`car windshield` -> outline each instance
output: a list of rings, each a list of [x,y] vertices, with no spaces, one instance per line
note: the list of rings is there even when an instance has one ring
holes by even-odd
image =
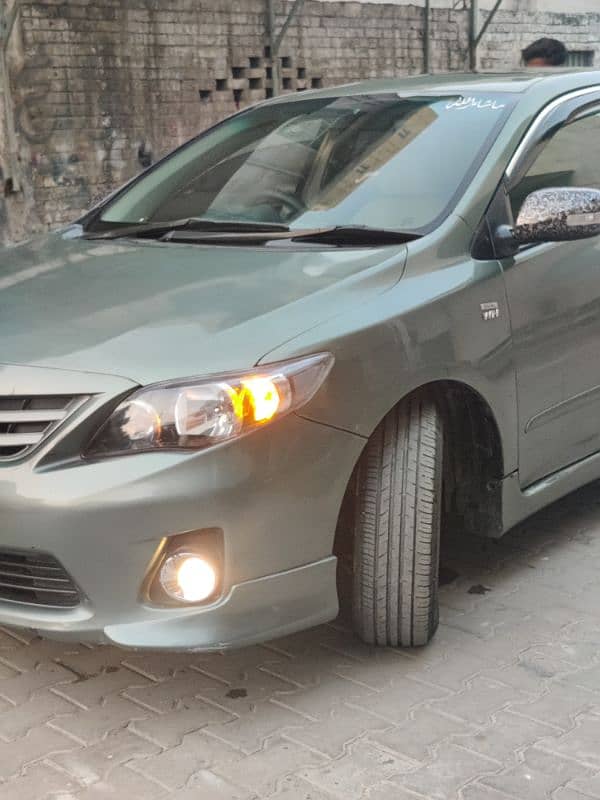
[[[207,220],[282,224],[294,229],[357,225],[417,232],[433,227],[450,209],[464,182],[469,180],[515,102],[507,93],[408,97],[385,93],[354,96],[320,97],[261,105],[228,120],[176,151],[109,203],[100,217],[102,226],[175,221],[191,217]]]

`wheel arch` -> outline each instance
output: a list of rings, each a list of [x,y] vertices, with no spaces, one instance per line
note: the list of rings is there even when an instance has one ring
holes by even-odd
[[[501,481],[504,475],[504,455],[502,438],[498,424],[492,409],[483,396],[468,384],[452,380],[442,380],[416,390],[430,393],[442,415],[444,431],[444,524],[468,534],[495,537],[502,535],[503,526]]]
[[[502,495],[502,479],[504,475],[504,453],[500,428],[490,405],[480,393],[467,383],[452,379],[439,379],[424,383],[412,389],[391,406],[377,424],[394,408],[417,394],[424,394],[432,398],[442,415],[444,438],[443,526],[466,534],[497,538],[503,534]],[[341,506],[335,538],[334,551],[340,558],[346,558],[351,550],[351,521],[355,503],[357,469],[360,462],[360,456],[352,471]]]

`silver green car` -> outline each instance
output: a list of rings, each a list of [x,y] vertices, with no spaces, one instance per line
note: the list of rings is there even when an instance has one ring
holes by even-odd
[[[73,224],[0,253],[0,624],[29,628],[57,638],[109,642],[126,647],[207,650],[261,641],[330,620],[338,613],[337,565],[351,565],[352,580],[347,588],[357,632],[367,643],[422,646],[436,632],[440,535],[450,529],[496,537],[533,512],[600,474],[600,71],[547,71],[504,75],[452,75],[365,83],[277,98],[243,111],[187,143],[128,183]]]

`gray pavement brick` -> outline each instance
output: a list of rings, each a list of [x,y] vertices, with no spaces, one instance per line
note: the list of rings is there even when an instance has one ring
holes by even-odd
[[[501,658],[513,660],[522,650],[535,644],[544,643],[556,636],[556,628],[538,614],[539,607],[535,604],[526,609],[510,606],[489,596],[490,599],[483,603],[472,613],[452,612],[444,615],[445,624],[483,640],[488,644],[484,651],[493,659],[497,655]],[[572,612],[570,616],[571,621],[576,612]],[[502,648],[497,642],[502,642]]]
[[[373,741],[379,741],[372,733],[386,729],[388,723],[366,712],[361,713],[360,709],[342,704],[331,709],[328,716],[322,718],[317,722],[305,722],[297,727],[284,728],[283,735],[329,757],[334,758],[342,755],[352,741],[370,731]]]
[[[346,702],[354,704],[367,703],[369,710],[378,693],[365,687],[334,675],[325,674],[318,686],[298,689],[291,693],[278,696],[272,701],[314,720],[325,718],[332,708]]]
[[[381,690],[400,685],[406,686],[407,673],[412,672],[412,664],[410,660],[399,657],[393,650],[383,649],[379,651],[375,650],[368,660],[360,662],[356,661],[348,665],[335,667],[334,672],[339,676],[353,681],[374,690]]]
[[[127,729],[123,729],[109,735],[101,741],[88,747],[80,746],[67,752],[59,753],[50,756],[49,762],[55,765],[83,785],[90,785],[98,781],[106,780],[108,775],[116,765],[125,763],[140,758],[146,758],[157,754],[161,751],[158,746],[146,741]]]
[[[119,663],[137,673],[155,682],[174,677],[178,672],[188,672],[198,658],[195,654],[153,651],[141,654],[130,653],[125,651],[120,651]]]
[[[460,800],[508,800],[508,796],[502,792],[500,792],[490,787],[477,782],[471,782],[460,791]],[[525,796],[520,800],[526,800]]]
[[[412,790],[433,800],[446,800],[457,795],[458,791],[469,781],[488,772],[495,772],[498,768],[497,763],[463,747],[448,743],[443,743],[436,750],[435,756],[431,761],[410,774],[395,779],[399,786]]]
[[[596,665],[586,669],[579,670],[568,678],[569,682],[575,685],[588,690],[591,692],[600,692],[600,665]]]
[[[462,721],[439,714],[425,706],[414,711],[409,719],[395,726],[378,733],[370,733],[368,738],[400,754],[418,761],[425,761],[431,757],[432,747],[455,734],[464,734],[472,730],[472,726]]]
[[[190,779],[188,789],[184,791],[184,796],[189,793],[190,798],[194,797],[198,800],[261,800],[257,794],[249,789],[236,786],[231,783],[220,776],[207,769],[202,769],[194,774]],[[181,800],[179,792],[175,796],[177,800]]]
[[[564,639],[545,646],[555,650],[557,656],[574,665],[580,668],[591,667],[597,663],[600,656],[600,632],[598,632],[597,637],[595,641],[579,640],[572,638],[570,633],[563,631]],[[580,628],[576,630],[577,635],[586,636],[584,629]]]
[[[202,789],[193,788],[182,789],[174,792],[170,792],[167,796],[169,800],[206,800],[210,795],[203,794]],[[260,800],[254,795],[242,795],[240,800]],[[226,800],[239,800],[239,795],[228,794],[230,795],[225,795]],[[216,795],[216,800],[219,800],[219,794]]]
[[[509,709],[515,713],[531,718],[563,730],[571,728],[577,715],[592,709],[596,700],[595,696],[588,691],[568,683],[557,681],[539,699],[525,700],[521,697],[515,698],[509,705]]]
[[[13,677],[18,676],[19,672],[14,668],[4,663],[0,660],[0,686],[2,681]],[[0,652],[0,658],[1,660],[1,651]]]
[[[261,797],[274,791],[277,781],[289,774],[297,771],[301,776],[307,767],[325,762],[324,757],[287,740],[275,740],[262,750],[255,752],[243,759],[221,764],[214,768],[214,771],[238,786],[247,788],[255,792]]]
[[[0,779],[19,774],[22,768],[30,764],[48,757],[54,753],[71,750],[77,746],[73,740],[58,731],[54,730],[48,726],[44,725],[31,729],[26,736],[6,743],[0,743]]]
[[[68,652],[79,651],[79,645],[67,644],[35,636],[22,640],[19,632],[19,638],[11,638],[12,645],[8,641],[8,637],[3,636],[0,642],[0,659],[5,663],[11,666],[19,672],[33,671],[43,665],[51,664]]]
[[[136,687],[145,687],[150,682],[141,676],[125,668],[114,667],[106,672],[66,685],[54,685],[54,691],[82,708],[90,708],[100,703],[108,697],[119,693],[125,690],[130,690]]]
[[[57,664],[49,663],[36,670],[23,673],[0,681],[0,696],[6,698],[15,705],[23,703],[36,694],[51,687],[62,687],[76,680],[75,676],[67,670]]]
[[[0,638],[3,647],[6,642],[11,641],[15,647],[23,645],[30,645],[35,641],[40,642],[42,640],[35,631],[27,629],[2,626],[0,629]]]
[[[398,681],[392,689],[378,692],[367,699],[350,700],[349,703],[392,723],[399,723],[406,719],[411,710],[423,703],[449,696],[447,690],[409,679],[403,679],[402,682]]]
[[[238,680],[230,685],[208,687],[201,689],[197,695],[208,702],[218,705],[233,714],[240,715],[252,711],[257,704],[263,703],[275,698],[280,698],[285,702],[287,697],[298,691],[298,687],[267,673],[258,671],[247,681]]]
[[[274,703],[262,703],[238,718],[227,721],[223,724],[212,724],[208,726],[207,732],[248,754],[261,748],[266,739],[288,728],[295,730],[295,726],[302,725],[307,722],[305,717],[291,710]]]
[[[191,670],[177,674],[172,678],[158,682],[148,683],[138,688],[134,687],[126,690],[124,694],[127,698],[150,710],[158,713],[166,712],[185,705],[187,701],[193,700],[201,694],[206,694],[207,690],[215,687],[215,680]],[[221,684],[217,684],[217,697],[225,696],[228,688]]]
[[[289,684],[287,692],[296,688],[307,688],[319,685],[323,681],[323,676],[337,673],[343,668],[348,666],[353,662],[338,653],[322,649],[310,658],[296,658],[267,663],[260,667],[261,672],[275,676]]]
[[[480,657],[467,650],[457,650],[446,654],[445,658],[424,668],[411,666],[411,668],[407,673],[407,677],[415,678],[424,682],[438,686],[451,692],[459,691],[465,687],[467,682],[471,681],[485,670],[491,670],[497,666],[492,660]]]
[[[589,558],[589,552],[583,557],[578,557],[576,553],[570,551],[568,562],[565,562],[564,558],[553,555],[536,559],[535,564],[529,564],[529,573],[528,578],[536,585],[544,585],[550,587],[561,586],[568,583],[569,592],[576,597],[587,588],[590,583],[594,583],[597,579],[593,559]],[[510,564],[507,570],[510,577]],[[563,554],[567,548],[562,550]]]
[[[584,618],[581,614],[568,625],[564,627],[560,641],[562,643],[570,644],[575,646],[592,645],[600,646],[600,619],[597,615],[592,616],[588,614]],[[596,650],[596,661],[600,654]]]
[[[415,768],[415,762],[395,755],[374,743],[366,741],[357,741],[352,744],[342,758],[327,762],[320,766],[299,770],[299,775],[320,790],[330,794],[337,800],[358,800],[370,789],[372,789],[382,782],[404,774]]]
[[[600,643],[600,632],[598,632],[598,641],[586,641],[582,638],[574,637],[570,632],[570,626],[566,626],[560,633],[560,638],[542,645],[535,645],[535,652],[551,660],[555,659],[563,663],[569,664],[579,669],[589,668],[599,663],[600,651],[598,647]],[[583,629],[577,629],[578,633],[585,634]]]
[[[74,706],[69,701],[50,692],[46,691],[42,694],[38,695],[19,705],[12,706],[0,712],[0,737],[9,741],[26,735],[28,731],[50,721],[59,715],[73,712]]]
[[[235,719],[231,714],[219,708],[209,705],[203,701],[194,698],[168,712],[142,720],[132,722],[130,728],[141,736],[165,748],[173,747],[181,743],[184,736],[207,726],[211,723],[216,723],[215,728],[219,729],[218,723],[226,723]]]
[[[481,782],[507,794],[519,800],[546,800],[560,787],[565,785],[574,778],[591,776],[592,770],[572,760],[558,757],[554,754],[541,751],[530,747],[523,755],[523,762],[504,770],[497,775],[480,778]]]
[[[590,795],[586,793],[583,793],[574,788],[568,786],[559,788],[552,794],[552,800],[591,800],[598,795]]]
[[[424,796],[403,788],[396,783],[389,781],[381,781],[367,788],[362,797],[365,800],[424,800]],[[430,798],[425,798],[425,800],[430,800]],[[506,798],[501,799],[506,800]]]
[[[56,718],[53,723],[54,727],[68,734],[81,743],[89,745],[97,742],[112,731],[125,727],[132,721],[141,720],[148,717],[153,713],[142,708],[131,701],[118,696],[114,696],[107,699],[102,705],[90,710],[81,709],[69,714],[63,715]]]
[[[483,674],[499,680],[527,693],[540,694],[551,681],[578,671],[578,666],[553,655],[543,646],[535,646],[521,653],[515,663],[494,670],[484,671]]]
[[[77,800],[158,800],[165,797],[165,788],[159,784],[150,780],[142,775],[133,771],[126,766],[116,766],[109,774],[106,780],[101,780],[90,785],[72,796]]]
[[[176,789],[185,787],[192,776],[200,770],[243,759],[244,754],[219,740],[207,735],[201,730],[184,736],[182,743],[163,751],[156,756],[138,760],[131,767],[145,775],[163,783],[171,789]]]
[[[270,800],[335,800],[335,796],[330,793],[318,788],[297,776],[289,776],[279,781],[278,790],[271,796]]]
[[[62,644],[62,652],[56,656],[55,660],[66,668],[72,671],[77,678],[83,679],[92,677],[121,666],[126,654],[122,649],[106,645],[94,647],[82,644],[75,646]]]
[[[572,592],[570,586],[566,588],[565,583],[559,586],[547,586],[536,581],[530,580],[523,583],[513,592],[504,597],[503,601],[507,609],[512,609],[528,614],[535,610],[536,615],[545,620],[550,613],[554,624],[563,625],[569,624],[580,608],[585,608],[583,601]]]
[[[266,644],[266,648],[276,655],[284,654],[289,657],[294,658],[309,659],[329,648],[339,646],[345,649],[346,645],[351,648],[357,647],[360,653],[368,654],[374,649],[356,640],[356,644],[336,627],[331,625],[323,625],[308,631],[303,631],[276,639]]]
[[[482,676],[476,676],[466,689],[447,697],[433,702],[432,707],[442,712],[459,718],[474,724],[484,725],[489,721],[491,714],[499,711],[510,702],[523,695],[512,687],[498,681]]]
[[[17,629],[13,629],[0,626],[0,652],[6,649],[12,649],[29,643],[30,639],[23,640],[19,638]]]
[[[574,728],[570,731],[556,737],[544,739],[539,745],[543,749],[586,765],[594,769],[600,769],[600,716],[590,715],[582,715],[576,719]]]
[[[36,764],[25,770],[22,774],[15,777],[8,783],[0,783],[0,797],[4,800],[48,800],[52,798],[56,800],[67,795],[73,795],[80,787],[77,783],[64,774],[44,764]]]
[[[555,730],[549,726],[534,720],[521,717],[509,711],[501,711],[494,714],[490,724],[474,733],[454,737],[454,742],[500,763],[509,764],[520,751],[548,736],[552,736]]]
[[[194,668],[216,677],[221,681],[232,685],[251,680],[260,667],[289,661],[288,657],[282,654],[276,654],[266,647],[260,645],[222,653],[198,654],[194,657]]]
[[[588,777],[573,779],[568,785],[569,789],[574,792],[581,793],[587,797],[600,798],[600,773]]]

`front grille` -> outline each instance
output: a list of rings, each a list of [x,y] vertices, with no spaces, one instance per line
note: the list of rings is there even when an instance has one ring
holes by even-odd
[[[71,608],[77,606],[80,601],[79,591],[62,565],[53,556],[36,552],[28,553],[13,551],[0,550],[0,601],[8,601],[40,606],[60,608]]]
[[[35,447],[44,439],[79,405],[83,398],[71,395],[33,395],[29,396],[0,396],[0,461],[24,455]]]

